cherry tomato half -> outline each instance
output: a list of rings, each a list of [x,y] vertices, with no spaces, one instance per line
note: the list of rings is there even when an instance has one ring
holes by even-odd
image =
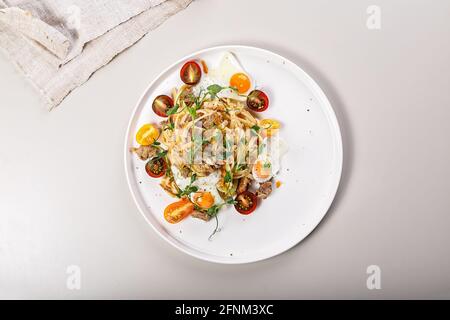
[[[144,124],[138,131],[136,134],[136,141],[141,145],[146,146],[150,145],[155,141],[158,139],[159,133],[158,129],[152,124]]]
[[[194,211],[194,204],[187,199],[183,199],[179,201],[178,201],[167,206],[164,211],[164,218],[170,223],[174,224],[179,222],[185,218],[189,215]]]
[[[166,163],[164,159],[160,158],[154,158],[150,160],[146,163],[145,169],[146,171],[149,176],[154,178],[158,178],[164,175],[166,171]]]
[[[190,85],[194,85],[198,83],[200,80],[202,74],[200,66],[194,61],[187,61],[183,66],[180,71],[180,77],[182,81],[186,84]]]
[[[256,209],[257,203],[257,196],[253,193],[248,191],[244,191],[236,196],[236,204],[234,205],[236,210],[240,213],[244,215],[247,215],[251,213]]]
[[[154,100],[152,104],[152,108],[155,113],[159,116],[163,117],[167,117],[167,111],[171,108],[172,108],[174,104],[172,98],[166,95],[158,95]]]
[[[248,108],[254,111],[259,112],[265,111],[268,108],[269,104],[269,100],[267,96],[263,91],[258,90],[254,90],[250,92],[250,93],[247,97],[246,103]]]

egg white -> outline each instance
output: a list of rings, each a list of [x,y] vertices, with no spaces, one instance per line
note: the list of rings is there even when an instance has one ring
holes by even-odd
[[[214,199],[214,204],[217,205],[224,203],[224,201],[221,197],[218,191],[216,186],[220,179],[220,173],[218,170],[213,172],[207,176],[203,177],[198,177],[192,184],[192,186],[197,186],[199,191],[210,192]],[[174,179],[179,188],[183,190],[189,185],[191,180],[190,177],[184,178],[181,174],[179,170],[176,166],[172,165],[171,168],[173,173]]]
[[[266,163],[270,163],[270,176],[263,179],[258,176],[255,169],[256,165],[253,165],[252,172],[253,177],[256,182],[260,183],[265,182],[269,180],[277,174],[280,170],[280,164],[282,155],[286,152],[287,148],[286,144],[276,135],[273,136],[264,138],[261,143],[258,156],[255,164],[258,162]]]
[[[222,57],[218,64],[209,68],[209,72],[206,74],[202,74],[201,80],[199,82],[193,89],[193,94],[199,95],[201,91],[205,91],[207,87],[213,84],[217,84],[223,87],[230,87],[230,80],[233,75],[237,73],[242,73],[246,74],[249,78],[251,82],[251,86],[248,92],[254,89],[254,85],[252,80],[249,74],[245,70],[236,58],[231,52],[225,52]],[[246,98],[239,95],[235,90],[229,89],[224,89],[217,95],[224,98],[232,98],[238,100],[245,100]]]

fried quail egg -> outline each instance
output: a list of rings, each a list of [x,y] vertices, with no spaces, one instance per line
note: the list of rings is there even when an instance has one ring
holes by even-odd
[[[253,177],[256,182],[260,183],[268,181],[280,171],[280,161],[283,154],[287,151],[287,147],[283,140],[281,140],[277,135],[272,136],[264,138],[261,143],[259,147],[259,153],[257,159],[254,164],[252,169],[252,173]]]
[[[218,191],[216,186],[220,179],[220,173],[218,170],[213,172],[207,176],[203,177],[197,177],[195,181],[190,185],[198,187],[198,192],[209,192],[213,196],[214,200],[214,205],[218,205],[224,203],[224,201],[221,197]],[[176,166],[172,165],[171,168],[173,173],[174,179],[179,188],[183,190],[189,185],[191,181],[191,177],[186,177],[186,178],[182,176],[179,170]]]
[[[251,91],[254,87],[253,81],[252,81],[250,76],[244,69],[234,55],[230,52],[225,52],[217,65],[208,68],[209,70],[207,74],[203,74],[199,83],[194,87],[193,92],[198,95],[200,92],[206,90],[209,85],[217,84],[225,88],[218,95],[225,98],[231,98],[239,100],[245,100],[246,98],[241,96]],[[235,90],[231,89],[227,87],[237,88]]]

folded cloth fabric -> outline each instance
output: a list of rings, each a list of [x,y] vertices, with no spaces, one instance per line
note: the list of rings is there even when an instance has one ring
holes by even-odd
[[[38,1],[22,0],[0,0],[0,47],[39,91],[49,109],[56,106],[73,90],[89,79],[94,72],[109,62],[118,54],[135,43],[147,33],[157,27],[169,17],[188,6],[192,0],[42,0]]]

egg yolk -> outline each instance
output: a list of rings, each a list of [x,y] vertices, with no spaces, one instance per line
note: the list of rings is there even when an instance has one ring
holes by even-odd
[[[262,179],[266,179],[266,178],[270,177],[271,173],[271,165],[269,162],[257,161],[255,164],[255,172],[258,177]]]
[[[193,202],[203,209],[208,209],[214,205],[214,196],[209,192],[198,192],[193,195]]]
[[[230,86],[236,88],[238,92],[242,94],[246,92],[250,89],[251,83],[249,78],[246,74],[242,73],[236,73],[231,77],[230,82]]]

